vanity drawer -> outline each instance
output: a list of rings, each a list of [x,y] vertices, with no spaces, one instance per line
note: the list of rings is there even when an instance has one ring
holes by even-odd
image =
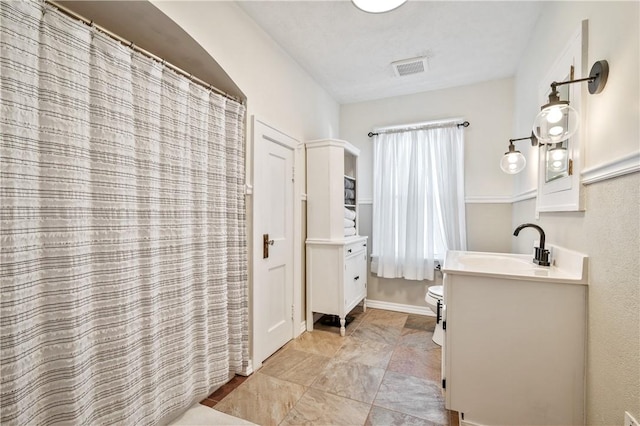
[[[367,246],[367,242],[366,240],[364,241],[360,241],[344,245],[344,252],[345,258],[349,258],[357,253],[359,253],[363,251],[366,251]]]

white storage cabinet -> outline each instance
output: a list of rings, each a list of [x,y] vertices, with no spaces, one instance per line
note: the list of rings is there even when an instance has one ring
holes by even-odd
[[[358,236],[359,214],[358,204],[357,169],[359,150],[347,142],[333,139],[306,142],[307,170],[307,228],[306,251],[306,306],[307,330],[313,330],[313,312],[339,316],[341,325],[340,330],[341,335],[345,336],[345,317],[361,301],[366,310],[367,278],[367,236]],[[353,226],[347,230],[346,215],[352,217]]]

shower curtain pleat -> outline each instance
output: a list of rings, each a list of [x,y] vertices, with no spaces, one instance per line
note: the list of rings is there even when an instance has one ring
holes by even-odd
[[[0,419],[3,425],[102,424],[163,424],[228,380],[232,374],[248,370],[248,324],[247,249],[244,189],[244,106],[207,90],[99,32],[39,2],[0,2],[1,93],[0,206],[1,280]]]

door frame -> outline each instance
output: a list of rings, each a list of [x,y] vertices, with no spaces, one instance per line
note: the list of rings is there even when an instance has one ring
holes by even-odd
[[[257,306],[254,299],[255,289],[262,284],[262,278],[255,273],[258,262],[262,259],[262,235],[259,231],[260,227],[259,218],[263,206],[258,206],[255,202],[254,190],[255,176],[260,176],[261,161],[256,161],[261,152],[259,144],[263,138],[269,139],[293,151],[293,175],[294,179],[293,200],[293,233],[292,242],[293,264],[293,290],[292,301],[293,305],[292,334],[291,339],[298,337],[302,333],[300,321],[302,313],[301,299],[302,295],[302,251],[297,246],[302,240],[302,211],[303,191],[305,184],[304,168],[302,166],[304,145],[294,138],[266,123],[252,114],[251,151],[251,185],[247,185],[247,195],[251,197],[251,234],[250,287],[251,353],[253,372],[262,366],[262,361],[257,360],[255,348],[258,331],[256,322]]]

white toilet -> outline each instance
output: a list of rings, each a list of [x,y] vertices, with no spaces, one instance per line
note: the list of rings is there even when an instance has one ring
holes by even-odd
[[[429,287],[425,297],[425,300],[430,309],[435,313],[437,322],[432,339],[434,343],[442,346],[443,340],[443,335],[442,320],[444,311],[443,294],[443,284]]]

